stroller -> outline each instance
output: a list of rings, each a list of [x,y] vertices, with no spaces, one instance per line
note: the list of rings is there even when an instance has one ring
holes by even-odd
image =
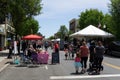
[[[102,59],[98,56],[94,54],[95,43],[93,42],[91,42],[90,46],[89,50],[90,48],[90,58],[89,62],[90,60],[89,67],[89,73],[87,74],[98,74],[98,71],[102,71],[104,68],[102,64],[100,67],[101,60]]]
[[[99,71],[103,71],[104,69],[103,65],[99,66],[97,63],[97,58],[99,58],[94,56],[94,58],[91,62],[90,60],[89,66],[89,70],[88,74],[90,75],[101,74],[99,73],[98,72],[98,68],[99,70]]]

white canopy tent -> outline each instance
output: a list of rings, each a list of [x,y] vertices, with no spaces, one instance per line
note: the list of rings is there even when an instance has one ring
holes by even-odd
[[[50,41],[60,41],[60,38],[56,38],[58,39],[53,39]]]
[[[92,25],[89,25],[89,26],[77,32],[70,35],[72,37],[113,37],[115,36],[110,33],[104,31]]]

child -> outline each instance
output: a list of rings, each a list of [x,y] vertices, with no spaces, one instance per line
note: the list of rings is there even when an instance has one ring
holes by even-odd
[[[67,61],[68,55],[68,49],[63,50],[65,51],[65,58]]]
[[[80,54],[77,53],[75,59],[74,58],[75,64],[74,62],[76,73],[77,74],[78,74],[79,68],[80,67],[82,66],[81,62],[79,61],[81,61]]]

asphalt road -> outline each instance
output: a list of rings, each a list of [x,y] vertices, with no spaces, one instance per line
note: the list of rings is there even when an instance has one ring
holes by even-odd
[[[65,60],[64,56],[64,52],[62,51],[60,51],[60,64],[52,65],[51,63],[51,59],[49,59],[49,64],[45,65],[38,65],[35,67],[28,67],[32,65],[30,65],[22,67],[18,67],[17,65],[12,65],[12,64],[10,65],[0,73],[0,80],[120,80],[120,64],[119,60],[120,58],[113,57],[107,56],[105,56],[103,64],[104,65],[104,69],[101,73],[100,75],[88,75],[87,71],[85,74],[77,74],[76,76],[75,71],[75,69],[73,63],[75,62],[72,60]],[[49,51],[50,55],[52,51],[50,49]]]

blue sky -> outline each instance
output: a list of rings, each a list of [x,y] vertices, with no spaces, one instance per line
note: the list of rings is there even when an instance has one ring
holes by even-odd
[[[65,25],[69,30],[69,21],[74,18],[78,19],[81,12],[83,12],[87,9],[91,9],[90,8],[94,9],[98,9],[98,10],[103,12],[104,14],[107,13],[108,13],[108,4],[111,2],[108,0],[42,0],[43,7],[41,11],[43,13],[39,15],[34,18],[39,22],[39,26],[42,28],[39,29],[39,33],[40,32],[47,38],[55,34],[59,29],[61,25]]]

